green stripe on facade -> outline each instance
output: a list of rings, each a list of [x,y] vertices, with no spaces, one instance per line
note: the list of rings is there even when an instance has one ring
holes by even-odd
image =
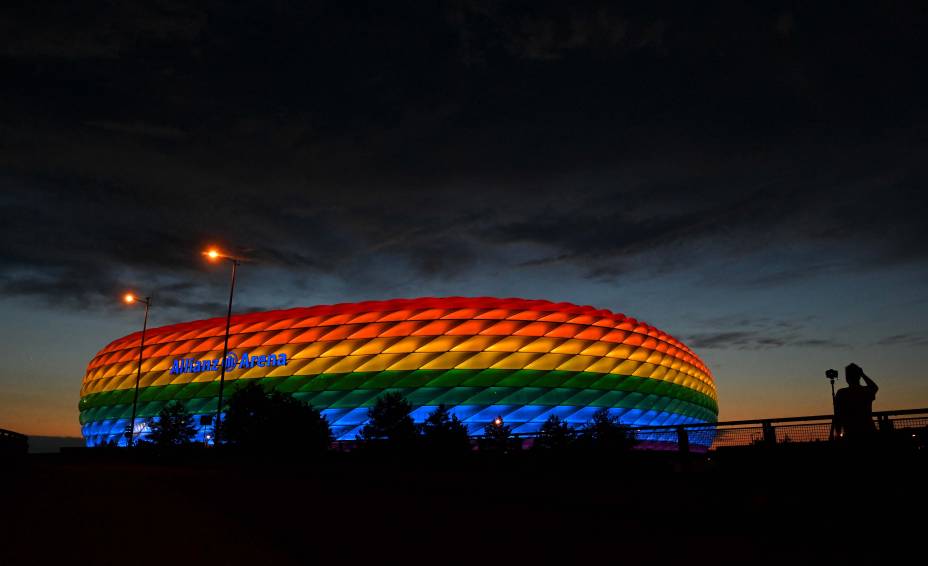
[[[485,369],[481,370],[429,370],[362,372],[267,378],[257,379],[266,387],[292,394],[320,409],[370,407],[385,389],[401,391],[413,405],[436,405],[440,403],[451,405],[564,405],[630,408],[637,408],[646,403],[649,409],[668,411],[708,421],[716,420],[718,409],[716,401],[704,394],[677,384],[643,377],[583,372]],[[183,400],[191,413],[210,413],[215,411],[218,381],[145,387],[140,389],[138,418],[154,417],[167,402],[174,399]],[[81,424],[102,420],[131,417],[133,389],[93,393],[82,398],[79,405]],[[226,398],[251,379],[226,381],[224,393]]]

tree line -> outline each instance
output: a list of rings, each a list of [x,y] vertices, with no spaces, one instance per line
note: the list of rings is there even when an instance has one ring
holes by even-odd
[[[313,406],[288,394],[266,389],[256,382],[250,382],[231,395],[221,426],[223,445],[250,451],[293,453],[320,453],[332,448],[334,439],[328,420]],[[434,452],[461,453],[471,451],[475,447],[466,425],[445,405],[439,405],[418,425],[412,418],[413,406],[401,393],[389,392],[378,397],[368,412],[368,421],[360,430],[358,449],[374,451],[421,449]],[[588,449],[616,452],[629,450],[636,442],[633,432],[601,407],[584,426],[578,428],[553,415],[544,422],[533,441],[532,449],[544,451]],[[149,433],[146,438],[137,440],[137,444],[163,448],[180,448],[194,445],[197,428],[195,418],[180,401],[171,401],[162,408],[157,418],[148,421]],[[521,449],[521,442],[500,416],[484,427],[482,436],[475,438],[478,450],[504,453]]]

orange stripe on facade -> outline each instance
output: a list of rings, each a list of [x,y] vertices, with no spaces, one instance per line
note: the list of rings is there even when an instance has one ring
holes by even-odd
[[[452,298],[448,299],[418,299],[333,305],[234,316],[229,349],[244,348],[270,353],[275,349],[292,349],[291,355],[319,355],[324,351],[336,352],[343,357],[357,355],[369,346],[371,356],[387,348],[405,348],[396,342],[377,347],[375,340],[402,340],[408,337],[422,337],[422,341],[409,341],[409,353],[424,352],[430,342],[435,344],[428,351],[438,353],[444,348],[472,350],[476,354],[490,348],[506,357],[527,346],[506,337],[544,337],[555,341],[545,346],[548,350],[571,351],[577,359],[561,362],[561,366],[579,367],[591,359],[590,367],[603,368],[611,366],[616,356],[638,357],[661,378],[679,380],[682,374],[698,382],[690,388],[710,391],[714,397],[714,382],[707,367],[691,350],[670,335],[621,314],[568,304],[516,299]],[[222,347],[223,319],[213,319],[151,329],[146,336],[143,368],[170,366],[169,357],[192,356],[202,360],[217,356]],[[85,384],[105,379],[110,390],[124,384],[117,378],[134,372],[140,335],[136,333],[115,341],[101,350],[88,365]],[[467,341],[478,336],[488,336],[496,340],[467,347]],[[328,342],[327,346],[312,353],[307,347],[318,342]],[[484,356],[468,361],[468,367],[484,358],[488,362],[496,356]],[[621,362],[610,371],[633,367]],[[631,347],[627,352],[615,349],[615,344]],[[435,342],[439,337],[447,342]]]

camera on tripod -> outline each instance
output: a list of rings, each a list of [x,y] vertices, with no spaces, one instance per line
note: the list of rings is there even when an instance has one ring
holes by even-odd
[[[827,369],[825,373],[827,379],[834,380],[838,378],[838,371],[834,369]]]

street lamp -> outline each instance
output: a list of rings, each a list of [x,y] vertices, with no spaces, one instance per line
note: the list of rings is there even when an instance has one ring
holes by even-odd
[[[151,304],[151,297],[147,297],[143,299],[136,296],[132,293],[127,293],[123,299],[126,304],[129,305],[139,302],[145,303],[145,309],[144,318],[140,341],[138,363],[136,380],[135,384],[131,419],[128,442],[130,448],[134,445],[135,425],[137,410],[137,405],[140,382],[141,371],[148,317]]]
[[[226,358],[228,354],[228,346],[232,307],[237,268],[241,262],[241,258],[226,254],[214,247],[206,250],[203,254],[208,260],[213,262],[223,259],[227,260],[232,264],[230,289],[227,314],[223,348],[220,365],[220,372],[219,391],[214,428],[214,445],[220,446],[221,430],[221,414],[223,398],[224,379],[226,370]]]

